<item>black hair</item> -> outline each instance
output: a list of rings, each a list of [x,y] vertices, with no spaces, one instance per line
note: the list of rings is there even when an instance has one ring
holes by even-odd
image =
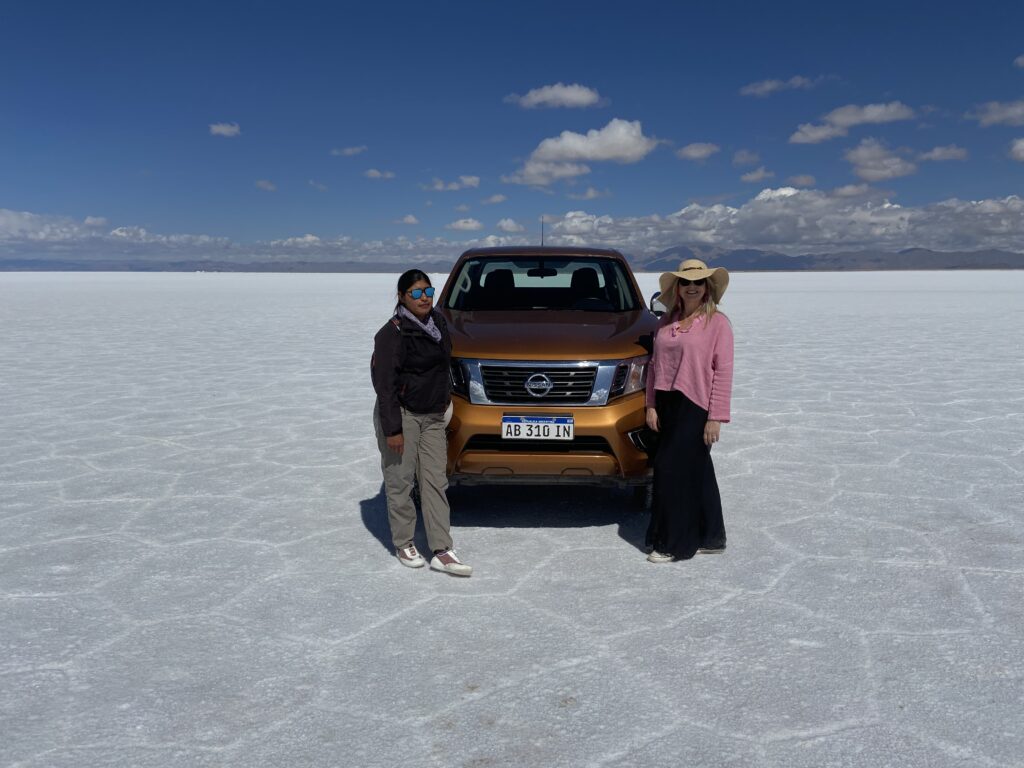
[[[397,285],[397,293],[399,297],[403,296],[414,283],[421,281],[425,281],[430,286],[432,284],[428,275],[421,270],[417,269],[410,269],[405,272],[399,277]],[[396,303],[395,311],[397,312],[402,303],[400,301]]]

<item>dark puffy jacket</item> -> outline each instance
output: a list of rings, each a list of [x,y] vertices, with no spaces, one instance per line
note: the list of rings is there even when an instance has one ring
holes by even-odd
[[[374,352],[371,364],[371,376],[378,400],[382,428],[386,437],[402,433],[401,406],[415,413],[443,413],[450,401],[451,388],[450,365],[452,344],[444,318],[435,310],[431,310],[431,316],[442,335],[440,342],[435,341],[412,321],[401,315],[396,315],[377,332],[374,339]]]

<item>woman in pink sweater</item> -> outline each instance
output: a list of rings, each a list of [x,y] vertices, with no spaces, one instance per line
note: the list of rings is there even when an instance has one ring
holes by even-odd
[[[702,260],[683,260],[678,271],[661,274],[661,301],[667,308],[655,337],[653,353],[647,375],[646,418],[648,426],[660,435],[654,458],[654,494],[651,520],[646,537],[650,563],[661,563],[690,558],[696,553],[720,553],[725,551],[726,539],[720,495],[709,450],[719,440],[721,424],[729,422],[733,364],[733,335],[729,319],[716,309],[730,281],[725,268],[710,269]]]

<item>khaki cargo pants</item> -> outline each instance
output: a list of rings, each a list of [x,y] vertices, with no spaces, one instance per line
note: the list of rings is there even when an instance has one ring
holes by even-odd
[[[374,405],[374,425],[381,457],[381,463],[392,541],[396,549],[407,545],[413,541],[416,523],[416,510],[412,495],[414,477],[418,479],[423,518],[428,544],[431,551],[447,550],[453,546],[450,532],[450,509],[446,494],[448,483],[446,471],[447,455],[447,441],[444,424],[444,414],[415,414],[402,407],[402,425],[405,449],[401,455],[389,449],[381,427],[378,405]]]

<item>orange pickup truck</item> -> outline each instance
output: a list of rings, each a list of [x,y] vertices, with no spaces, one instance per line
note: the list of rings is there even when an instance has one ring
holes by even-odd
[[[449,425],[448,469],[452,485],[507,483],[549,484],[574,483],[635,487],[638,498],[647,499],[651,480],[644,402],[646,369],[657,319],[647,308],[626,259],[617,251],[585,248],[509,247],[470,249],[458,259],[436,304],[448,322],[453,344],[453,415]]]

